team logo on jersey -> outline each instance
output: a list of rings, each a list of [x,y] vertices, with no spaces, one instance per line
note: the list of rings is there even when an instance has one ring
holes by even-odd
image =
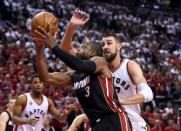
[[[46,113],[44,110],[36,108],[37,109],[33,109],[27,112],[24,116],[27,118],[31,117],[33,115],[44,117]]]
[[[88,76],[86,77],[82,80],[74,83],[74,88],[77,89],[86,87],[89,83],[90,85],[90,77]]]

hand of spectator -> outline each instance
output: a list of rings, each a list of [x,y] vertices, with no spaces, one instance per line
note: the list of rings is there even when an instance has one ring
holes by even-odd
[[[88,13],[87,15],[84,11],[79,10],[75,10],[73,15],[70,21],[70,25],[75,26],[75,27],[82,26],[86,23],[87,23],[87,22],[89,19]]]
[[[74,104],[70,104],[66,106],[65,107],[64,113],[69,114],[72,110],[76,109],[76,105]]]

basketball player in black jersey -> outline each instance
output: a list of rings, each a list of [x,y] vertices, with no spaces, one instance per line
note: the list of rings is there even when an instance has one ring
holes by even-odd
[[[0,116],[0,131],[12,131],[13,129],[12,117],[14,102],[15,104],[15,99],[9,99],[7,105],[7,107],[6,111],[2,112]]]
[[[36,43],[36,60],[38,72],[41,80],[55,84],[64,85],[73,84],[76,94],[81,105],[83,109],[90,121],[91,127],[93,131],[131,131],[130,124],[125,112],[123,108],[118,105],[118,101],[116,93],[113,87],[112,78],[112,74],[107,65],[106,60],[102,57],[103,51],[100,43],[94,42],[89,42],[84,44],[82,49],[83,50],[76,54],[81,58],[86,60],[82,60],[74,56],[69,54],[62,50],[57,46],[55,44],[55,39],[50,33],[46,32],[43,28],[39,27],[38,30],[33,31],[40,37],[34,39]],[[71,68],[77,71],[77,72],[70,76],[71,75],[64,74],[60,72],[48,73],[44,56],[43,51],[43,44],[41,43],[45,43],[48,48],[50,48],[53,54],[68,65]]]

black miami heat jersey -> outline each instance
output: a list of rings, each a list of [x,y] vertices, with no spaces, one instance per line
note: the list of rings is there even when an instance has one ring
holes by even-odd
[[[111,121],[117,121],[116,123],[121,121],[122,123],[118,130],[122,130],[122,128],[121,126],[123,126],[126,124],[122,124],[129,120],[125,114],[124,110],[120,105],[119,107],[118,102],[117,95],[113,87],[112,78],[106,78],[100,75],[96,74],[92,74],[90,75],[75,73],[72,77],[72,79],[74,83],[74,89],[80,103],[85,113],[88,117],[90,121],[91,126],[100,121],[101,121],[101,118],[103,118],[106,116],[112,116],[112,118],[116,117],[116,120],[115,119]],[[111,131],[113,130],[117,131],[111,125],[111,129],[107,129],[107,131]],[[126,129],[122,131],[130,131],[125,128]],[[105,124],[109,124],[109,122],[107,123],[103,123]],[[119,125],[121,123],[117,124]],[[102,127],[97,127],[100,128]],[[100,129],[101,130],[104,128]]]

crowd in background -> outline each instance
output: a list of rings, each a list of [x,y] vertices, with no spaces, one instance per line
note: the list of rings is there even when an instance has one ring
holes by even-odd
[[[104,32],[111,32],[119,35],[123,46],[121,52],[123,58],[129,58],[134,60],[139,63],[150,86],[154,93],[154,101],[144,106],[142,114],[153,130],[163,130],[168,131],[172,128],[178,128],[180,123],[181,109],[179,112],[179,105],[181,102],[181,16],[179,12],[170,12],[146,9],[144,8],[129,9],[129,7],[124,7],[120,5],[114,5],[106,3],[86,1],[62,0],[4,0],[0,2],[0,83],[0,110],[3,110],[9,96],[17,96],[30,90],[31,87],[30,82],[32,74],[36,74],[35,55],[35,49],[33,41],[31,37],[31,21],[34,14],[40,11],[44,10],[52,12],[56,15],[59,20],[59,40],[61,40],[74,10],[78,8],[83,10],[90,15],[90,20],[84,27],[78,28],[73,39],[73,44],[75,47],[80,48],[82,43],[87,40],[100,40]],[[70,103],[76,103],[77,107],[77,110],[71,113],[67,121],[69,125],[75,116],[81,112],[81,108],[71,87],[56,87],[46,84],[45,94],[49,97],[54,100],[55,104],[61,109],[66,105]],[[49,71],[60,71],[65,72],[69,70],[64,64],[54,57],[48,49],[46,49],[45,54],[49,67]],[[67,124],[64,122],[61,124],[54,122],[54,125],[63,127]]]

